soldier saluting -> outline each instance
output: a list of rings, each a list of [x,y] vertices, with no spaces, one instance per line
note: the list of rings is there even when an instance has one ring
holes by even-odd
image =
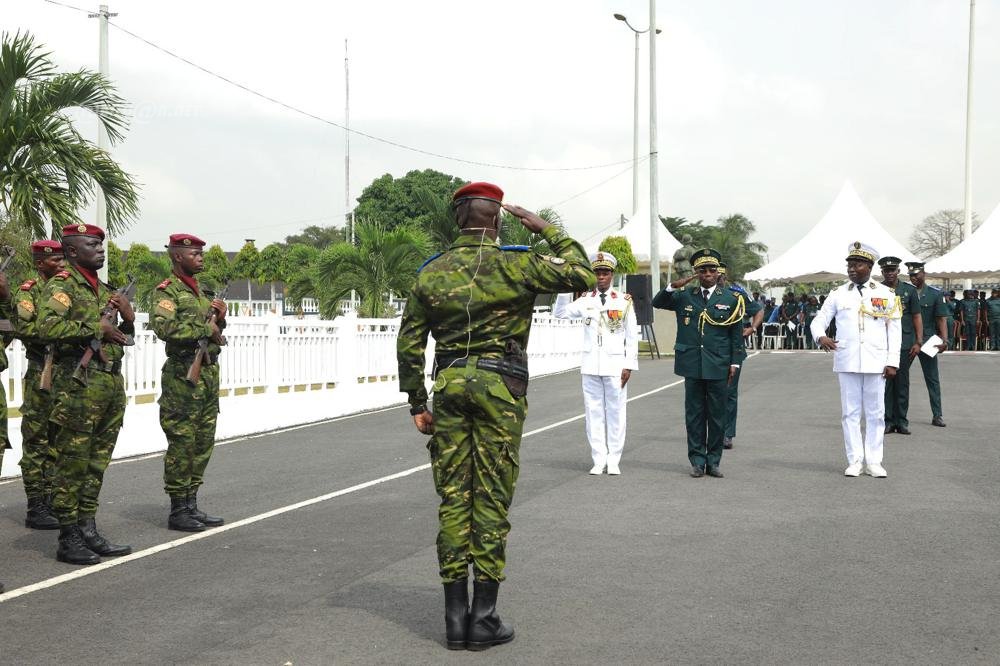
[[[159,338],[165,342],[167,358],[161,374],[160,423],[168,441],[168,448],[164,458],[164,490],[170,498],[169,529],[193,532],[224,524],[224,519],[208,515],[197,507],[197,495],[213,450],[219,409],[219,369],[216,361],[224,340],[221,334],[226,325],[226,304],[199,286],[195,276],[204,269],[203,248],[206,242],[190,234],[170,235],[167,249],[173,266],[173,276],[158,284],[151,319],[151,327]]]
[[[23,484],[27,499],[26,527],[44,530],[59,529],[59,522],[52,511],[52,480],[56,459],[55,450],[50,439],[49,418],[52,403],[51,386],[43,390],[41,380],[44,367],[53,363],[51,347],[39,337],[37,313],[48,281],[63,269],[64,257],[61,243],[51,240],[40,240],[31,244],[32,256],[40,278],[28,280],[21,284],[14,298],[17,315],[15,328],[16,334],[25,347],[28,366],[24,379],[21,431],[22,437],[22,454],[20,462]]]
[[[501,621],[495,608],[500,581],[504,580],[505,548],[509,529],[508,514],[519,470],[519,447],[526,413],[527,363],[523,349],[527,343],[536,294],[591,290],[597,283],[582,246],[563,232],[522,207],[502,204],[503,190],[489,183],[470,183],[453,194],[453,205],[460,235],[445,252],[427,261],[421,271],[404,310],[397,346],[400,389],[408,394],[414,422],[420,433],[432,435],[428,444],[436,490],[441,498],[437,549],[446,602],[447,648],[479,650],[512,640],[515,632]],[[501,247],[497,242],[503,208],[516,217],[528,229],[545,237],[554,256],[544,255],[522,246]],[[428,409],[424,380],[425,352],[428,333],[436,340],[436,372],[433,415]],[[469,563],[474,571],[474,596],[470,611],[468,599]]]
[[[37,314],[39,337],[53,342],[56,361],[53,376],[50,421],[54,430],[53,443],[58,458],[54,470],[53,509],[61,525],[56,559],[72,564],[97,564],[102,556],[117,556],[131,553],[131,546],[110,543],[98,533],[95,520],[104,473],[110,461],[123,420],[126,402],[121,366],[127,335],[134,333],[134,312],[128,298],[99,280],[96,272],[105,262],[104,231],[94,225],[78,224],[63,228],[63,247],[68,267],[48,280]]]

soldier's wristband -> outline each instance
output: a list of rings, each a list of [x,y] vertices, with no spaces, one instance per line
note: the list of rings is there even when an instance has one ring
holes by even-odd
[[[420,405],[411,407],[409,411],[411,416],[415,416],[427,411],[426,405]]]

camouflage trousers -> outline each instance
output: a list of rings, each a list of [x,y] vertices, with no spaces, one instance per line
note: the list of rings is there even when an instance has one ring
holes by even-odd
[[[468,566],[471,562],[476,580],[504,580],[506,539],[510,528],[508,515],[519,471],[519,448],[527,406],[527,398],[514,399],[497,373],[471,368],[451,368],[440,371],[435,383],[433,408],[435,432],[428,444],[436,490],[440,498],[437,550],[442,581],[450,582],[469,578]]]
[[[203,366],[198,387],[192,387],[185,379],[190,364],[169,358],[163,366],[161,377],[162,394],[159,401],[160,409],[160,423],[168,441],[168,448],[164,458],[164,489],[169,496],[182,498],[197,490],[203,483],[203,478],[214,448],[217,419],[219,410],[219,365]]]
[[[48,496],[52,491],[52,482],[56,457],[56,450],[50,438],[50,424],[49,420],[52,404],[51,393],[42,392],[38,388],[42,367],[37,363],[31,362],[24,378],[21,431],[22,439],[22,453],[20,465],[25,493],[29,499]]]
[[[53,425],[52,441],[57,457],[54,467],[53,484],[53,509],[62,525],[75,525],[80,517],[91,517],[96,515],[104,474],[109,463],[123,422],[126,400],[122,375],[95,371],[88,372],[88,386],[82,386],[72,378],[72,368],[57,365],[54,373],[50,421]]]

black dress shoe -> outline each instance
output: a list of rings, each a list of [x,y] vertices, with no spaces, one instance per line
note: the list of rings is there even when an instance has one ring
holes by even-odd
[[[943,420],[942,416],[934,416],[931,422],[933,426],[942,427],[947,427]]]
[[[897,431],[895,426],[887,425],[884,430],[884,434],[890,434]]]
[[[699,478],[703,477],[705,473],[703,468],[696,466],[692,466],[690,473],[690,476],[694,478]]]
[[[706,469],[706,475],[716,478],[725,478],[718,466],[709,465]]]
[[[895,432],[902,435],[912,435],[911,431],[907,428],[903,426],[898,426],[895,428]]]
[[[733,447],[734,441],[733,443],[733,438],[729,437],[724,437],[723,440],[723,448],[726,449],[732,449]]]

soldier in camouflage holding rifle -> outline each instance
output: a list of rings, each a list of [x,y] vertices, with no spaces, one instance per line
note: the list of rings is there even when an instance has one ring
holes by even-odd
[[[439,511],[438,559],[445,592],[447,648],[479,650],[514,639],[514,631],[502,622],[496,611],[497,590],[504,576],[506,538],[510,525],[507,518],[519,470],[519,446],[526,413],[527,363],[522,351],[527,342],[536,294],[591,290],[597,283],[583,248],[565,233],[522,207],[502,204],[502,190],[488,183],[472,183],[458,190],[452,198],[456,221],[462,232],[446,251],[425,263],[410,294],[399,331],[397,348],[400,389],[408,394],[414,422],[419,432],[432,436],[428,444],[436,489],[441,499]],[[523,246],[501,247],[497,242],[503,208],[515,216],[528,229],[545,237],[554,256],[541,254]],[[425,352],[428,334],[436,339],[436,372],[433,415],[428,409],[424,382]],[[474,572],[474,597],[470,611],[468,599],[469,563]]]
[[[97,564],[102,556],[117,556],[131,553],[131,546],[110,543],[98,533],[95,520],[104,473],[110,461],[124,417],[126,399],[121,368],[127,336],[134,334],[134,312],[128,298],[97,279],[97,270],[105,264],[104,231],[94,225],[78,224],[63,228],[63,246],[67,267],[49,279],[37,308],[37,337],[53,342],[55,353],[50,420],[53,429],[52,442],[56,451],[53,506],[60,525],[57,559],[72,564]],[[97,340],[102,354],[93,356],[85,371],[81,372],[81,361],[93,340]]]
[[[21,284],[13,299],[17,312],[16,335],[24,344],[28,361],[28,368],[24,378],[21,431],[22,437],[22,453],[20,464],[27,503],[26,527],[44,530],[59,529],[59,522],[51,510],[52,480],[56,458],[55,449],[50,440],[49,417],[51,410],[51,385],[46,391],[41,388],[41,378],[47,357],[51,358],[49,344],[39,338],[37,313],[43,299],[47,283],[55,274],[63,270],[64,259],[62,246],[58,241],[42,240],[31,244],[32,256],[40,278],[28,280]]]
[[[190,234],[175,234],[170,236],[167,248],[173,267],[173,276],[157,286],[150,322],[153,330],[166,344],[167,359],[161,374],[160,423],[168,441],[168,448],[164,458],[164,485],[171,502],[168,529],[195,532],[223,524],[224,519],[205,514],[197,506],[197,494],[213,451],[219,406],[219,369],[216,361],[224,340],[221,334],[226,325],[226,303],[200,288],[195,276],[204,269],[203,249],[205,242]],[[202,359],[200,374],[189,372],[197,354],[200,340],[208,339],[206,358]]]

